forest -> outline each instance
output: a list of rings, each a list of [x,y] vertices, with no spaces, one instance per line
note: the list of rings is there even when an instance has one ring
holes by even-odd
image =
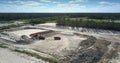
[[[91,19],[107,19],[116,20],[120,20],[120,13],[0,13],[0,21],[5,21],[12,20],[25,19],[30,19],[37,18],[50,17],[64,16],[74,17],[76,18],[79,17],[85,17]]]
[[[102,29],[115,30],[116,30],[120,31],[120,23],[112,21],[98,20],[92,19],[88,19],[84,18],[78,19],[77,18],[73,20],[74,19],[68,18],[62,17],[62,18],[57,20],[57,25],[60,26],[65,26],[78,27],[84,27],[89,28]]]
[[[58,26],[66,26],[79,27],[94,28],[99,29],[103,29],[116,30],[120,31],[120,22],[114,22],[115,20],[120,21],[120,13],[0,13],[0,22],[6,22],[17,20],[22,21],[23,19],[25,23],[35,25],[33,24],[37,24],[49,22],[53,22],[57,23]],[[1,31],[3,29],[9,28],[9,26],[7,27],[1,27]],[[11,27],[13,27],[12,25]]]
[[[14,28],[22,26],[23,25],[17,25],[11,24],[13,25],[4,26],[0,27],[0,30],[9,29],[10,28]]]

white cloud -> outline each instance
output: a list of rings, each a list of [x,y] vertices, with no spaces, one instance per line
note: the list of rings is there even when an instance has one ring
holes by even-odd
[[[17,0],[15,1],[9,1],[7,2],[11,5],[15,5],[20,6],[18,5],[22,6],[20,5],[27,6],[42,6],[47,5],[40,2],[34,1],[27,1]]]
[[[81,2],[87,2],[89,0],[70,0],[69,3]]]
[[[104,5],[119,5],[120,3],[110,2],[106,1],[103,1],[99,2],[99,4]]]
[[[26,1],[20,0],[22,1],[18,0],[20,1],[16,0],[18,1],[9,1],[5,3],[9,3],[5,5],[1,5],[4,7],[2,8],[4,9],[0,11],[6,12],[4,11],[3,10],[6,10],[7,12],[37,12],[35,11],[39,12],[37,11],[43,11],[44,8],[45,10],[48,5],[40,2],[38,1],[32,1],[28,0],[30,1]],[[8,11],[8,10],[9,10],[10,11]]]
[[[87,7],[79,4],[69,3],[57,3],[57,5],[56,3],[54,7],[47,7],[47,10],[43,11],[46,12],[53,12],[51,13],[57,12],[55,13],[59,12],[61,13],[70,12],[81,12],[79,11],[84,12],[84,9]]]
[[[101,5],[103,6],[98,6],[91,8],[92,7],[86,9],[90,9],[85,11],[89,12],[98,12],[96,13],[101,12],[106,12],[104,13],[114,12],[120,12],[120,7],[119,9],[120,5],[120,4],[115,4],[117,5],[109,5],[105,6]]]
[[[15,1],[9,1],[6,3],[13,4],[24,4],[26,2],[18,0],[17,0]]]
[[[62,2],[58,2],[54,1],[52,3],[58,4]]]
[[[39,0],[42,2],[51,2],[51,0]]]
[[[33,1],[29,1],[23,4],[31,6],[38,6],[43,4],[38,2]]]
[[[63,7],[70,8],[85,8],[87,6],[82,6],[78,4],[74,4],[66,3],[61,3],[56,5],[59,7]]]
[[[46,4],[44,0],[44,2],[40,0],[39,1],[35,1],[31,0],[33,1],[27,0],[26,1],[20,0],[16,0],[12,1],[9,1],[5,3],[10,3],[5,5],[1,4],[1,9],[5,9],[7,12],[13,11],[14,12],[119,12],[120,10],[120,5],[119,3],[115,3],[106,1],[102,1],[97,4],[96,6],[90,6],[83,4],[85,5],[82,5],[76,2],[87,2],[87,0],[69,0],[74,2],[69,3],[71,2],[68,2],[68,3],[52,0],[46,0],[46,2],[49,2],[47,3]],[[51,4],[49,4],[50,1]],[[0,12],[1,11],[3,10],[0,10]],[[4,10],[3,11],[4,13]],[[8,10],[10,11],[7,11]]]
[[[106,1],[103,1],[99,2],[99,4],[113,4],[111,3]]]

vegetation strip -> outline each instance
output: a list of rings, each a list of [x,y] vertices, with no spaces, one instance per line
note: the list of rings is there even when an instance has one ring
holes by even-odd
[[[57,17],[58,16],[64,16],[77,17],[86,17],[90,19],[109,19],[116,20],[120,20],[120,13],[0,13],[0,20],[5,22],[6,21],[12,20],[25,19],[39,18],[47,18],[45,17],[49,18],[50,17],[55,17],[53,19]],[[60,19],[60,18],[59,17],[59,19]]]
[[[62,18],[57,20],[57,25],[60,26],[65,26],[78,27],[84,27],[89,28],[102,29],[116,30],[120,31],[120,23],[119,23],[112,21],[96,20],[90,19],[84,19],[80,18],[82,19],[77,19],[77,18],[73,20],[74,19],[69,18],[61,17]]]
[[[13,25],[4,26],[0,27],[0,30],[8,29],[13,28],[20,27],[22,25],[17,25],[11,24]]]
[[[47,61],[51,63],[63,63],[61,62],[51,58],[46,58],[41,56],[36,53],[30,52],[28,51],[15,49],[14,51],[21,53],[27,54],[29,56],[36,57],[34,58],[45,60],[43,61]]]
[[[0,48],[8,48],[8,47],[2,44],[0,44]]]

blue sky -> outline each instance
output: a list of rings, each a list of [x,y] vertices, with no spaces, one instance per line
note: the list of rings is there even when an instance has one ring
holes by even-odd
[[[74,13],[80,12],[82,13],[89,12],[93,13],[94,12],[111,13],[115,13],[120,12],[120,0],[0,0],[0,13],[7,12],[7,13],[12,12],[26,12],[30,13],[28,12],[39,13],[37,12],[42,13],[59,13],[57,12],[62,13],[71,13],[69,12]]]

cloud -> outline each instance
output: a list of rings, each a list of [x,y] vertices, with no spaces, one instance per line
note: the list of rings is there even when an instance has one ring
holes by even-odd
[[[56,4],[60,4],[62,2],[58,2],[54,1],[52,3]]]
[[[42,2],[51,2],[51,0],[39,0]]]
[[[44,8],[45,10],[48,5],[40,2],[38,1],[34,1],[30,0],[32,1],[28,0],[25,1],[21,0],[15,0],[17,1],[13,0],[15,1],[6,1],[5,4],[1,4],[0,10],[1,8],[0,12],[37,12],[35,11],[39,12],[37,11],[43,11]]]
[[[59,7],[63,7],[70,8],[85,8],[87,6],[82,6],[78,4],[74,4],[66,3],[61,3],[56,5]]]
[[[92,7],[86,8],[89,10],[86,12],[98,12],[96,13],[100,12],[104,13],[102,12],[106,13],[113,12],[111,13],[116,12],[117,13],[118,12],[119,14],[120,10],[120,7],[119,9],[120,5],[120,4],[117,4],[113,5],[104,5],[98,6],[91,8]]]
[[[65,12],[63,13],[68,12],[119,12],[120,10],[120,4],[116,2],[110,2],[106,0],[107,1],[99,1],[95,2],[94,6],[92,5],[90,5],[92,4],[87,1],[90,1],[88,0],[72,0],[66,1],[62,2],[64,1],[52,0],[9,0],[7,1],[2,2],[4,3],[0,3],[1,7],[0,6],[0,10],[1,8],[0,13],[1,11],[6,12],[4,11],[8,12],[12,11],[10,12]],[[80,4],[81,2],[88,2],[88,4],[87,5],[85,4]]]
[[[43,4],[38,2],[33,1],[29,1],[25,3],[24,4],[24,5],[33,6],[38,6]]]
[[[89,0],[70,0],[69,3],[73,3],[80,2],[87,2]]]
[[[105,1],[101,1],[100,3],[99,1],[99,4],[104,5],[119,5],[120,3],[117,3]]]
[[[117,5],[105,6],[100,8],[104,10],[110,11],[115,10],[113,11],[120,10],[119,6],[120,8],[120,4],[115,4]]]
[[[27,0],[25,1],[21,0],[18,0],[14,1],[9,1],[7,2],[9,6],[10,5],[15,5],[20,6],[18,5],[22,6],[20,5],[27,6],[38,6],[47,5],[45,4],[44,4],[38,1],[33,1]]]
[[[25,2],[24,1],[16,0],[14,1],[9,1],[5,3],[12,4],[24,4]]]
[[[99,2],[99,4],[104,4],[102,5],[109,4],[113,4],[110,2],[104,1],[100,1],[102,2]]]
[[[58,13],[59,12],[60,13],[64,13],[68,12],[66,13],[71,12],[81,12],[79,11],[84,12],[83,8],[84,10],[86,7],[86,6],[74,3],[56,3],[58,4],[54,4],[56,5],[52,7],[47,7],[47,11],[44,12],[50,12],[55,13],[53,12]]]

